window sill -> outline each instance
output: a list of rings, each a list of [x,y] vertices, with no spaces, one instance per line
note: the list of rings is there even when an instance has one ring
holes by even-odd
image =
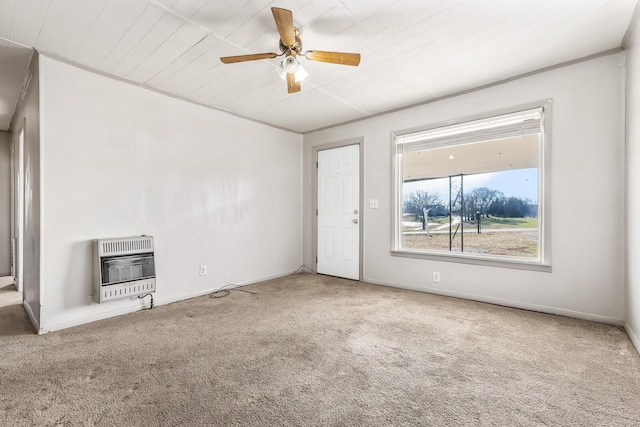
[[[442,253],[418,251],[414,251],[406,249],[395,249],[391,251],[391,255],[399,257],[423,259],[437,261],[450,262],[475,265],[514,269],[526,270],[544,272],[552,272],[552,268],[550,264],[540,263],[538,260],[532,261],[514,258],[501,258],[489,257],[476,254],[452,253]]]

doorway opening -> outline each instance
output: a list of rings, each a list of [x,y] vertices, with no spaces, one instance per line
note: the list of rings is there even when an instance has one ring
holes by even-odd
[[[10,276],[0,277],[0,306],[5,306],[17,304],[22,304],[23,298],[23,244],[24,222],[24,158],[25,128],[23,120],[22,125],[15,138],[11,142],[10,152],[11,164],[10,168],[11,178],[11,228],[10,251]]]

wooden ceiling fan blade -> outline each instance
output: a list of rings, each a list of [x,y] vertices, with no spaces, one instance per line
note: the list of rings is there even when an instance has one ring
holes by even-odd
[[[300,92],[301,88],[300,82],[295,81],[295,75],[291,73],[287,73],[287,85],[288,93],[293,93]]]
[[[272,7],[271,10],[281,39],[283,43],[290,47],[294,45],[295,41],[295,32],[294,28],[292,12],[289,10],[280,8]]]
[[[361,56],[357,53],[334,52],[318,51],[306,51],[305,57],[310,60],[322,62],[338,64],[342,65],[359,66]]]
[[[237,56],[221,57],[220,60],[226,64],[242,62],[257,60],[274,58],[278,56],[277,54],[273,53],[262,53],[258,54],[238,55]]]

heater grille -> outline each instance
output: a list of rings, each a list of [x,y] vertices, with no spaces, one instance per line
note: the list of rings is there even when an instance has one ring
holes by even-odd
[[[139,295],[144,293],[155,292],[155,279],[150,279],[123,283],[114,285],[104,286],[101,289],[101,294],[100,296],[101,302]]]
[[[100,246],[100,256],[112,256],[134,254],[153,251],[153,238],[149,236],[141,236],[139,237],[122,238],[116,239],[102,240]]]

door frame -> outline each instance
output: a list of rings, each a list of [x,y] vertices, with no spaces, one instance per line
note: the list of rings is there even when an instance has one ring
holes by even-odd
[[[24,284],[24,263],[23,259],[24,253],[24,223],[25,175],[25,164],[24,159],[25,155],[26,133],[26,117],[20,121],[20,124],[12,138],[11,150],[12,158],[12,177],[11,208],[12,242],[15,238],[15,247],[13,252],[12,263],[12,271],[14,279],[14,284],[18,292],[23,292]]]
[[[311,253],[312,257],[312,270],[317,273],[318,218],[317,214],[318,204],[318,152],[338,148],[354,145],[359,145],[359,186],[358,190],[359,194],[359,221],[358,225],[359,235],[359,277],[358,281],[363,281],[364,267],[363,259],[364,255],[364,244],[363,234],[365,217],[364,210],[364,137],[358,137],[345,140],[314,146],[312,148],[312,177],[312,191],[311,210],[312,222],[311,239],[312,249]]]

